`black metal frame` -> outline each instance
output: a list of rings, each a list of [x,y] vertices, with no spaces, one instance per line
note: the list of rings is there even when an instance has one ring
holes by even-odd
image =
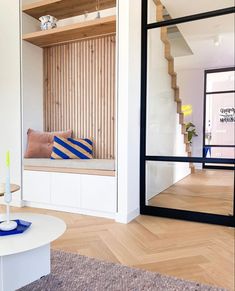
[[[187,16],[149,24],[147,23],[148,15],[147,0],[142,0],[142,34],[141,39],[142,43],[141,58],[141,103],[140,146],[140,212],[141,214],[157,216],[192,221],[215,224],[229,226],[235,226],[234,218],[235,208],[235,204],[233,207],[233,216],[220,215],[216,214],[205,213],[183,210],[149,206],[147,206],[145,202],[146,198],[146,161],[164,161],[187,162],[195,162],[200,163],[207,162],[221,164],[226,163],[235,165],[234,159],[215,159],[187,157],[152,156],[146,156],[146,125],[147,83],[147,50],[148,30],[165,26],[182,23],[194,21],[202,19],[224,15],[234,13],[235,11],[234,7]],[[234,184],[235,182],[235,175],[234,177]]]
[[[207,95],[210,95],[235,93],[235,90],[221,91],[209,92],[208,93],[206,88],[207,84],[207,75],[213,73],[218,73],[222,72],[235,71],[235,67],[227,67],[225,68],[215,69],[205,70],[204,73],[204,96],[203,115],[203,141],[202,154],[204,158],[206,157],[205,154],[204,149],[206,145],[205,142],[206,119],[206,107]],[[208,169],[217,169],[230,170],[234,170],[235,168],[230,166],[223,166],[223,167],[216,165],[208,165],[204,163],[203,164],[203,168]],[[223,147],[223,148],[227,147],[231,147],[235,148],[235,145],[209,145],[211,148],[216,147]]]

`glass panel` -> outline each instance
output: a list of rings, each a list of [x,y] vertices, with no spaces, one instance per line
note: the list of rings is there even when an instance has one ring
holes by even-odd
[[[217,10],[234,6],[234,0],[218,0],[214,1],[208,0],[204,0],[190,1],[190,5],[184,0],[148,0],[148,23],[151,23],[162,20],[166,20],[172,18],[172,19],[185,16],[189,16],[195,14],[202,13],[210,11]],[[156,18],[156,10],[159,15]]]
[[[146,164],[146,205],[160,207],[194,211],[199,212],[229,215],[233,214],[234,177],[234,170],[205,169],[199,168],[199,166],[195,165],[196,169],[191,172],[190,163],[161,162],[149,161]]]
[[[205,149],[205,156],[209,158],[224,158],[235,159],[235,147],[214,147],[206,146]],[[235,166],[235,165],[231,164],[230,165],[220,164],[215,164],[205,163],[206,166],[210,166],[212,167],[217,166],[230,167],[230,168]]]
[[[183,124],[182,115],[179,114],[179,109],[181,112],[181,103],[177,103],[175,100],[177,91],[172,88],[172,77],[169,73],[168,68],[168,60],[164,57],[165,51],[165,47],[161,37],[162,29],[155,29],[148,32],[148,68],[147,91],[147,155],[178,156],[187,156],[190,150],[190,146],[188,140],[187,135],[183,133],[185,127]],[[202,155],[202,147],[200,153]]]
[[[223,72],[209,73],[207,75],[207,86],[206,88],[207,92],[211,92],[226,91],[235,90],[235,71],[225,71],[227,72]]]
[[[186,156],[191,155],[195,157],[202,157],[203,149],[203,118],[204,96],[204,72],[211,68],[232,67],[234,63],[234,15],[228,15],[216,17],[173,26],[148,30],[147,91],[147,125],[146,154],[157,156]],[[216,124],[215,130],[219,136],[219,140],[223,136],[223,145],[228,143],[224,130],[228,133],[235,124],[230,122],[224,122],[220,121],[220,112],[217,112],[213,113],[213,117],[220,124]],[[226,103],[220,104],[222,109],[232,108],[231,100],[231,96],[226,99],[220,94]],[[215,45],[214,36],[217,35],[219,30],[220,40],[219,46]],[[186,124],[192,123],[195,127],[189,127],[190,134],[186,133]],[[229,139],[234,140],[234,135],[230,135]],[[197,136],[193,136],[194,128]],[[189,135],[193,135],[192,140]]]
[[[235,148],[229,147],[212,147],[211,150],[211,157],[214,158],[227,158],[234,159],[235,157]]]
[[[235,132],[234,134],[235,128],[235,93],[227,93],[225,94],[211,94],[206,96],[206,122],[205,145],[235,145]]]

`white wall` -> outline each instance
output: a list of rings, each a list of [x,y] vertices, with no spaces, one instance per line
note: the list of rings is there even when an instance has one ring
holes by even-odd
[[[141,0],[119,0],[118,7],[118,75],[118,155],[118,208],[117,221],[122,222],[128,222],[139,214],[139,163],[140,125],[140,89],[141,59]]]
[[[171,77],[168,73],[168,62],[164,56],[164,45],[160,38],[160,29],[152,30],[149,34],[148,51],[148,68],[147,91],[147,155],[177,156],[186,156],[184,137],[181,132],[181,126],[179,122],[179,114],[177,114],[177,104],[174,100],[174,91],[171,87]]]
[[[27,141],[27,132],[28,128],[32,128],[36,130],[43,130],[43,49],[40,48],[25,41],[22,41],[22,71],[23,105],[23,152],[25,152]],[[23,13],[22,20],[22,33],[32,32],[37,30],[39,26],[39,22],[33,18]]]
[[[174,91],[171,87],[171,77],[168,73],[168,62],[164,56],[164,45],[161,40],[160,29],[154,29],[149,31],[148,36],[148,68],[147,91],[147,155],[172,156],[187,156],[186,147],[184,141],[184,137],[181,126],[179,123],[179,114],[177,114],[177,105],[174,99]],[[148,164],[147,171],[147,200],[164,190],[189,174],[190,172],[189,164],[178,164],[153,162]],[[149,1],[149,21],[154,21],[156,18],[156,7],[152,1]]]
[[[182,100],[184,105],[188,104],[192,104],[192,115],[185,117],[185,122],[192,122],[196,126],[196,130],[198,134],[198,137],[194,137],[192,141],[192,155],[195,157],[202,157],[203,132],[203,120],[204,86],[204,69],[193,69],[191,70],[177,70],[177,79],[178,85],[180,89],[180,97]]]
[[[82,22],[89,20],[92,20],[96,18],[97,17],[97,13],[95,12],[94,12],[87,14],[86,18],[85,19],[85,14],[83,15],[72,17],[65,19],[59,20],[57,24],[58,28],[59,27],[75,23]],[[109,16],[116,15],[116,9],[115,7],[113,8],[102,10],[100,12],[100,17],[105,17]]]
[[[0,65],[0,138],[0,182],[5,180],[5,154],[8,149],[11,153],[11,181],[20,185],[21,185],[21,125],[21,84],[20,75],[21,71],[20,62],[20,9],[18,0],[8,1],[10,0],[0,0],[0,7],[1,14],[0,21]],[[18,193],[13,195],[13,199],[16,205],[20,200],[20,192],[16,192]]]

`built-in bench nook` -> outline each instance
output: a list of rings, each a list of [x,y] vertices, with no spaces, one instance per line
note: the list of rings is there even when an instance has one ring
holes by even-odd
[[[25,205],[95,215],[114,218],[117,209],[117,187],[115,161],[116,145],[116,53],[116,20],[115,11],[116,1],[100,1],[100,9],[110,8],[105,10],[101,10],[98,18],[95,3],[79,3],[73,4],[74,1],[61,0],[60,4],[63,9],[63,13],[58,9],[58,5],[42,0],[34,4],[23,5],[23,47],[22,51],[23,59],[23,103],[24,147],[27,147],[27,132],[30,127],[41,132],[58,132],[72,130],[72,138],[79,139],[91,139],[93,148],[93,159],[71,159],[55,160],[48,158],[27,158],[23,160],[24,175],[23,180],[23,198]],[[40,31],[38,17],[49,14],[58,18],[58,27],[50,30]],[[87,16],[82,15],[85,11]]]

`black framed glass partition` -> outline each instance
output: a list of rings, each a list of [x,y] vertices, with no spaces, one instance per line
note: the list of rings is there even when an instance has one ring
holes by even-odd
[[[235,67],[230,68],[225,68],[209,70],[205,70],[205,83],[204,106],[204,124],[203,147],[203,157],[218,157],[235,158],[235,133],[234,129],[235,117]],[[203,167],[213,169],[218,168],[231,169],[233,165],[212,165],[203,163]]]
[[[177,7],[177,1],[164,1],[142,0],[142,59],[141,112],[140,199],[141,214],[145,214],[232,226],[234,222],[234,155],[223,151],[217,154],[210,147],[211,157],[206,152],[207,144],[205,140],[205,123],[206,117],[203,109],[205,104],[204,97],[205,93],[215,93],[205,91],[204,72],[216,68],[234,68],[234,7],[212,7],[211,11],[201,11],[196,3],[191,9],[184,11]],[[227,83],[226,88],[226,94],[232,93],[230,89]],[[219,80],[220,86],[223,79],[221,76]],[[220,135],[223,129],[217,128]],[[221,105],[215,102],[217,107]],[[204,166],[216,166],[209,168]],[[233,81],[231,75],[229,80]]]

